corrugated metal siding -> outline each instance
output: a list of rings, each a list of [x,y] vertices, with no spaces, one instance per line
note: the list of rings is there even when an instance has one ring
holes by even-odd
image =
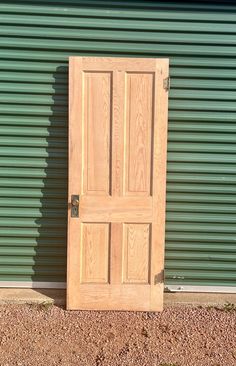
[[[147,57],[170,57],[171,87],[169,109],[168,177],[166,252],[166,284],[234,286],[236,278],[236,173],[236,112],[236,6],[233,2],[203,2],[89,1],[76,0],[14,1],[7,0],[0,3],[0,168],[0,281],[65,281],[66,262],[67,123],[67,61],[69,55],[97,55]]]

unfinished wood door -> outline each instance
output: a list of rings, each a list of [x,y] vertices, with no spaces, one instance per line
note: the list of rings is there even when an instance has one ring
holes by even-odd
[[[164,87],[164,79],[168,77],[168,59],[113,58],[71,57],[69,64],[69,192],[68,233],[67,309],[130,310],[158,311],[163,307],[163,274],[165,215],[166,166],[167,125],[167,114],[168,92]],[[71,202],[71,195],[79,195],[78,217],[70,217],[74,211]]]

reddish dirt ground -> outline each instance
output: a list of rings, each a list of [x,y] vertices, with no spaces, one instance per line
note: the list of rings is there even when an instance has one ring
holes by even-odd
[[[168,307],[161,313],[107,312],[90,312],[86,311],[69,312],[55,306],[39,305],[9,305],[0,307],[0,366],[60,365],[97,366],[133,366],[236,366],[236,311],[223,309],[195,307]]]

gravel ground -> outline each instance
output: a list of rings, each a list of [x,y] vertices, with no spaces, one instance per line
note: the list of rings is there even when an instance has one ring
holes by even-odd
[[[55,306],[50,306],[46,305],[9,305],[0,307],[0,366],[66,365],[91,366],[145,366],[236,366],[236,311],[224,309],[195,307],[168,307],[161,313],[107,312],[69,312]]]

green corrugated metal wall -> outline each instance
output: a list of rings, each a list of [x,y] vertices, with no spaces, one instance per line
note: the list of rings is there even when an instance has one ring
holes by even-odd
[[[166,253],[166,284],[235,286],[236,276],[236,153],[236,5],[232,2],[197,2],[95,1],[76,0],[14,1],[7,0],[0,4],[0,180],[0,281],[40,281],[59,282],[65,280],[66,258],[67,128],[67,76],[69,55],[92,55],[151,57],[170,57],[171,87],[169,113],[168,175]]]

